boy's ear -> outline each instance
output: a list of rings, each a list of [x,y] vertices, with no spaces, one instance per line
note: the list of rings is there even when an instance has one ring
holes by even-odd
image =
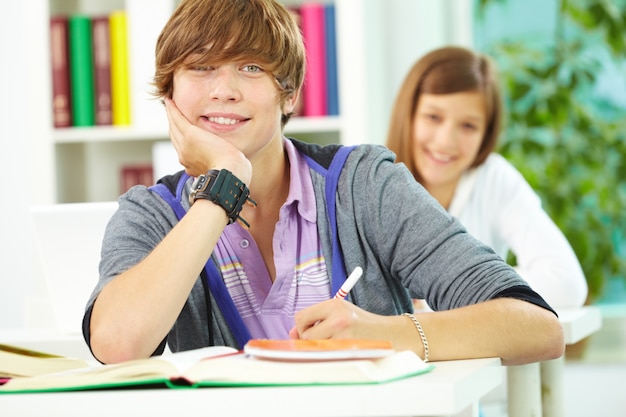
[[[300,92],[299,88],[298,90],[294,91],[291,95],[287,97],[283,106],[283,113],[285,114],[289,114],[293,112],[296,106],[297,102]]]

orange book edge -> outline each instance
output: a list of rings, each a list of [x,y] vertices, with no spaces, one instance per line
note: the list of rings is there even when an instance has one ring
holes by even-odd
[[[269,350],[292,351],[327,351],[350,350],[394,350],[391,341],[380,340],[358,339],[330,339],[320,340],[284,339],[251,339],[247,345],[252,348]]]

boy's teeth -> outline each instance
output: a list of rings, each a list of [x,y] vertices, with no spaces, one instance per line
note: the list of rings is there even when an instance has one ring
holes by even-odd
[[[227,124],[231,125],[236,123],[237,121],[238,120],[228,118],[220,117],[209,117],[209,121],[214,122],[220,124]]]

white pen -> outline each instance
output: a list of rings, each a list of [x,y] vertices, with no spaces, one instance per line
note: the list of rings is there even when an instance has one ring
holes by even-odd
[[[360,278],[362,276],[363,270],[362,268],[357,266],[348,277],[342,285],[336,294],[334,298],[344,299],[355,284]]]

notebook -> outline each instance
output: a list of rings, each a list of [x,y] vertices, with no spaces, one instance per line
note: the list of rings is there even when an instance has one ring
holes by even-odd
[[[106,224],[118,206],[117,202],[92,202],[88,203],[73,203],[31,206],[30,215],[32,220],[35,251],[40,260],[43,271],[43,278],[49,294],[57,330],[65,334],[80,334],[85,305],[98,280],[98,269],[101,245]]]
[[[419,375],[431,371],[435,366],[424,362],[412,351],[395,351],[391,349],[383,357],[361,358],[359,346],[366,344],[365,352],[371,352],[370,346],[372,341],[356,340],[348,348],[325,346],[317,350],[318,356],[304,360],[266,360],[240,352],[233,348],[222,346],[213,346],[167,355],[128,361],[117,364],[75,368],[64,372],[26,377],[13,377],[0,387],[0,394],[90,390],[139,387],[153,388],[160,387],[176,389],[211,387],[289,386],[379,384],[390,382]],[[331,359],[318,355],[324,351],[351,351],[353,359]],[[281,349],[286,345],[278,341],[279,349],[284,352],[305,351],[296,345]],[[271,347],[273,341],[263,340],[260,346]]]

